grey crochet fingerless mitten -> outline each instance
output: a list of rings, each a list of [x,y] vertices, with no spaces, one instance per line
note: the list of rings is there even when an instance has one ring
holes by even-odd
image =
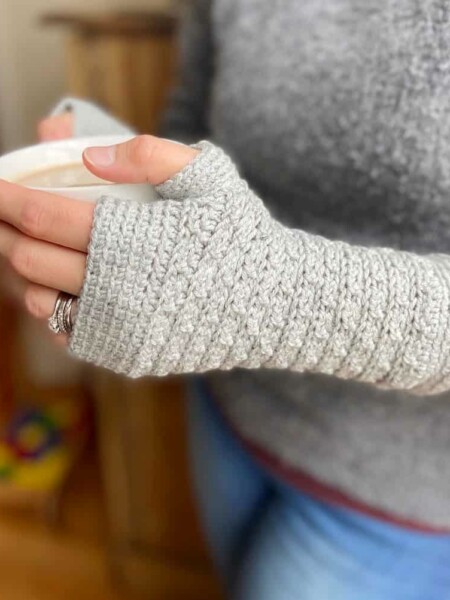
[[[242,367],[269,367],[316,371],[390,386],[430,392],[447,388],[449,337],[449,262],[439,257],[421,257],[391,250],[354,247],[283,227],[271,217],[261,201],[239,176],[231,160],[216,146],[202,141],[200,155],[175,178],[157,188],[162,201],[141,204],[104,196],[97,205],[86,275],[71,345],[72,352],[80,358],[135,377],[147,374],[160,375]]]

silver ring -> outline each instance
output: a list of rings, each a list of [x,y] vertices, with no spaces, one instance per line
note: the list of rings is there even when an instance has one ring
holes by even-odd
[[[76,297],[61,291],[58,295],[52,316],[48,320],[48,325],[50,330],[57,335],[65,333],[70,334],[73,329],[74,318],[73,311],[74,303]]]

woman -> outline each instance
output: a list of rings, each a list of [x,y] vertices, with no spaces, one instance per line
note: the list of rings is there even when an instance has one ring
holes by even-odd
[[[129,375],[208,372],[206,378],[195,382],[190,406],[193,467],[205,530],[215,560],[232,600],[386,600],[441,600],[450,596],[450,471],[448,457],[450,446],[449,374],[450,370],[450,250],[448,64],[450,12],[439,0],[351,1],[197,0],[183,33],[181,82],[167,120],[167,134],[182,141],[210,138],[215,142],[184,146],[146,136],[114,148],[87,150],[84,160],[93,173],[112,181],[149,181],[157,186],[163,202],[141,206],[107,196],[93,208],[0,183],[0,250],[25,280],[22,293],[31,312],[47,319],[51,315],[59,289],[81,298],[69,348],[78,357]],[[51,119],[40,127],[43,137],[109,130],[103,116],[87,104],[72,102],[72,114]]]

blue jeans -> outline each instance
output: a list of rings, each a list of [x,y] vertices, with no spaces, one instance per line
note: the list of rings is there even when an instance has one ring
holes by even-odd
[[[189,419],[192,468],[200,515],[213,559],[231,600],[450,600],[450,535],[421,533],[375,519],[352,510],[336,507],[314,499],[284,484],[259,466],[242,447],[201,387],[196,386],[189,404]]]

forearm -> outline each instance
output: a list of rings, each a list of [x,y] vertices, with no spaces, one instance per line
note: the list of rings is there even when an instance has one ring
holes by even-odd
[[[322,372],[396,388],[432,392],[447,388],[450,292],[448,261],[443,257],[422,257],[390,250],[355,247],[287,229],[272,219],[260,201],[239,178],[230,161],[214,146],[204,145],[200,157],[178,177],[158,188],[165,201],[140,206],[106,198],[98,205],[88,264],[88,269],[72,345],[75,355],[131,376],[228,369],[236,366],[254,368],[265,367]],[[200,187],[208,192],[201,196]]]
[[[448,265],[441,264],[432,257],[423,257],[387,249],[372,249],[331,242],[299,232],[291,232],[289,257],[295,253],[294,249],[300,245],[299,258],[302,262],[294,293],[295,305],[290,309],[293,316],[287,320],[281,352],[284,356],[282,364],[276,356],[274,366],[313,371],[377,384],[384,387],[412,390],[423,393],[432,393],[448,388],[445,370],[449,366],[450,316]]]

